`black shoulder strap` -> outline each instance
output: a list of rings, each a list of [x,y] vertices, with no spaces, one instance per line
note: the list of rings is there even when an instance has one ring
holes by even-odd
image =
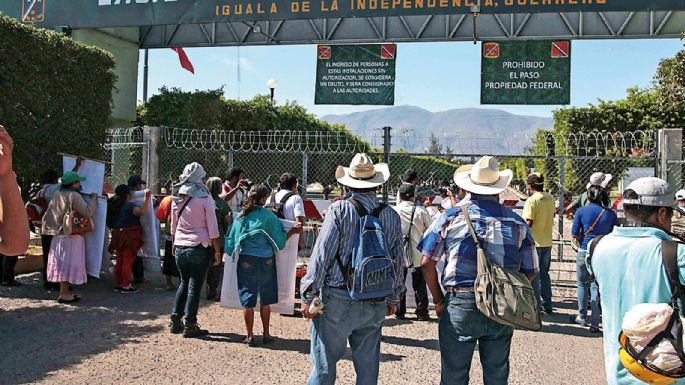
[[[187,201],[185,203],[181,208],[178,214],[177,220],[180,220],[182,214],[185,209],[188,205],[189,203],[192,199],[192,197],[189,197]]]
[[[289,192],[284,195],[284,196],[280,201],[279,203],[282,205],[286,205],[285,204],[291,197],[295,195],[293,192]],[[275,196],[274,199],[275,201]]]
[[[604,235],[600,235],[595,238],[591,241],[586,260],[587,265],[590,267],[589,272],[590,278],[590,282],[596,281],[596,280],[592,266],[592,262],[594,254],[596,247],[602,239],[603,239]]]
[[[680,281],[679,273],[679,269],[677,261],[677,251],[678,243],[674,241],[664,240],[662,242],[662,261],[668,277],[672,293],[672,301],[674,305],[680,307],[680,305],[676,303],[678,299],[682,297],[685,292]]]
[[[386,203],[382,202],[371,212],[373,213],[369,214],[377,218],[378,218],[381,212],[387,207],[388,207]]]
[[[364,206],[353,198],[348,198],[347,200],[354,206],[356,210],[360,217],[363,217],[369,214],[365,207]]]

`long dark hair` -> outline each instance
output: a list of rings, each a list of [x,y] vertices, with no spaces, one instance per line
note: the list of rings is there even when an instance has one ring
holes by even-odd
[[[247,196],[243,203],[243,211],[240,218],[245,218],[250,212],[254,211],[255,207],[259,206],[259,202],[264,198],[268,198],[272,191],[265,185],[258,184],[253,186],[249,191]]]
[[[115,189],[115,195],[108,200],[107,207],[106,223],[108,227],[113,228],[116,221],[119,216],[124,205],[128,200],[131,189],[128,185],[120,184]]]

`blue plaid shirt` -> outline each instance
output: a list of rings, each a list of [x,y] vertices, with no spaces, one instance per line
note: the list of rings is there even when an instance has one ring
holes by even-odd
[[[472,195],[469,205],[469,213],[478,238],[486,254],[491,262],[510,270],[532,275],[539,272],[538,260],[534,241],[529,227],[521,217],[508,208],[500,204],[495,197]],[[461,205],[448,210],[427,230],[418,246],[424,257],[438,262],[446,254],[446,264],[442,278],[442,286],[464,287],[473,286],[477,273],[477,250],[464,218]]]
[[[334,203],[329,208],[313,249],[306,274],[302,279],[300,288],[305,302],[310,303],[315,296],[323,286],[341,287],[346,285],[343,275],[334,257],[339,253],[343,264],[349,263],[353,248],[355,230],[359,220],[359,216],[353,204],[346,200]],[[396,277],[394,295],[386,298],[386,302],[391,305],[396,305],[404,289],[404,281],[403,262],[404,258],[403,241],[400,218],[396,211],[389,207],[381,211],[379,218],[381,222],[388,246],[390,257],[394,261]],[[353,198],[370,212],[378,206],[379,202],[375,193],[352,193],[345,198]]]

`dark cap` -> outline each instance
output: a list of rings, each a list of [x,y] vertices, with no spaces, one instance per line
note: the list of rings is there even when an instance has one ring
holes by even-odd
[[[115,189],[115,195],[122,197],[126,196],[131,192],[131,188],[130,186],[121,184],[122,185],[118,185]]]
[[[535,186],[536,185],[540,185],[544,184],[544,178],[542,174],[538,173],[531,173],[527,178],[527,184]]]
[[[128,186],[129,186],[133,187],[141,184],[145,185],[146,183],[141,177],[140,175],[133,175],[128,178],[128,183],[127,181]]]
[[[408,199],[414,196],[415,196],[416,190],[414,185],[410,184],[402,184],[399,189],[399,193],[401,201],[402,200],[410,200]]]

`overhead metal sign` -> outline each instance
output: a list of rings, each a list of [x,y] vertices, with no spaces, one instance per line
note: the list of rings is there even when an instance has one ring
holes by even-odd
[[[561,105],[570,104],[570,98],[571,42],[567,40],[559,41],[518,41],[482,42],[481,104]]]
[[[0,12],[28,23],[34,23],[43,27],[66,26],[73,28],[89,28],[210,23],[241,21],[312,19],[399,16],[465,14],[476,12],[486,14],[568,12],[607,12],[663,10],[685,10],[685,1],[681,0],[497,0],[244,0],[54,0],[4,0],[0,6]]]
[[[315,104],[375,105],[394,105],[396,51],[397,52],[396,44],[371,44],[369,45],[318,45],[317,50],[317,72],[315,94]]]

